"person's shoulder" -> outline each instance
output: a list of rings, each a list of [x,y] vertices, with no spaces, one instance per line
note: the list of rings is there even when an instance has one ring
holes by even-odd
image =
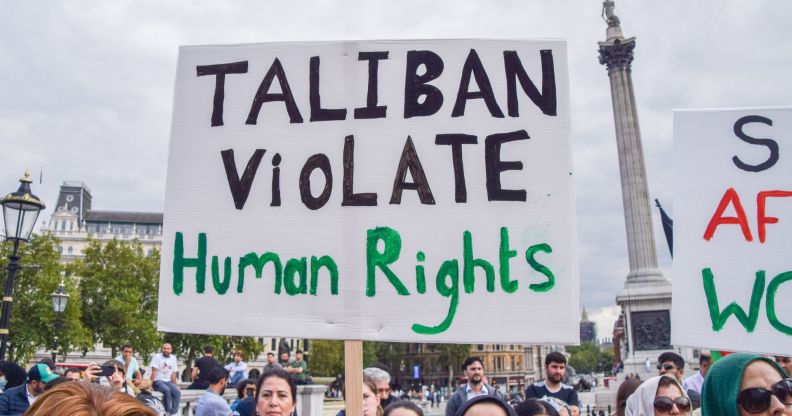
[[[546,385],[544,381],[539,381],[531,384],[527,389],[534,390],[546,389]]]
[[[561,383],[561,390],[570,390],[575,391],[574,387],[570,385],[563,383]]]

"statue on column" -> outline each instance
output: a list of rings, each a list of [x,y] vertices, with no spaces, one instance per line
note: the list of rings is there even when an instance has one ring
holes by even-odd
[[[607,23],[609,27],[619,26],[620,24],[619,18],[614,13],[615,4],[613,0],[607,0],[603,2],[602,15],[603,18]]]

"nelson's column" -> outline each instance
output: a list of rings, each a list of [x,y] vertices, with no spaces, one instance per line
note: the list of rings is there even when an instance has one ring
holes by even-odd
[[[599,62],[607,67],[610,83],[620,170],[629,262],[629,271],[623,289],[616,298],[626,319],[627,351],[622,357],[626,372],[643,372],[647,357],[651,363],[650,371],[656,374],[654,366],[659,353],[671,348],[670,339],[671,284],[663,275],[658,266],[652,222],[650,201],[639,125],[631,75],[635,38],[624,38],[619,19],[613,12],[615,2],[608,0],[603,3],[603,18],[607,21],[606,40],[599,43]]]

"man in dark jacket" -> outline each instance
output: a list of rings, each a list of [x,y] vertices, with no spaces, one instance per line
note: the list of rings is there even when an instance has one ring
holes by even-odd
[[[468,380],[467,384],[460,387],[451,397],[446,405],[445,416],[455,416],[456,412],[467,401],[475,397],[485,395],[494,396],[503,399],[501,393],[493,387],[483,382],[483,366],[480,357],[469,357],[464,362],[462,366],[465,376]]]
[[[23,414],[43,391],[46,383],[60,376],[54,374],[46,364],[39,363],[34,365],[27,373],[27,383],[9,389],[0,395],[0,415],[19,415]]]

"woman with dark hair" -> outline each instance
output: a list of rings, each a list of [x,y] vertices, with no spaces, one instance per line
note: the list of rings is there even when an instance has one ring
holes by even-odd
[[[0,361],[0,392],[10,388],[18,386],[24,383],[27,376],[27,372],[22,367],[15,363],[10,361]],[[1,382],[5,379],[5,383]]]
[[[530,398],[520,403],[514,408],[518,416],[559,416],[558,412],[553,405],[545,401],[534,398]]]
[[[423,410],[417,405],[411,401],[407,400],[398,400],[388,405],[384,410],[384,416],[424,416]]]
[[[296,401],[297,387],[288,374],[282,369],[275,369],[266,372],[261,376],[256,384],[257,397],[256,406],[257,413],[261,415],[275,416],[276,414],[280,416],[290,416],[294,415],[296,408]]]
[[[707,372],[702,391],[702,416],[745,416],[749,415],[770,416],[792,415],[792,381],[781,367],[771,359],[754,354],[736,353],[722,358],[713,364]]]

